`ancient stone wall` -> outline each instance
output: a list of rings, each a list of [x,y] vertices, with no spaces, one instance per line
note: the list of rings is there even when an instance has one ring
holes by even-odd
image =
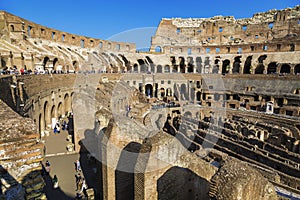
[[[196,53],[207,54],[211,52],[216,52],[217,54],[230,53],[257,52],[265,52],[274,51],[281,52],[299,50],[299,12],[299,6],[282,10],[271,10],[266,12],[254,14],[252,18],[242,19],[235,19],[231,16],[217,16],[209,18],[175,18],[169,19],[163,18],[158,27],[156,34],[152,39],[151,52],[157,51],[172,54],[184,53],[187,54],[192,54]]]
[[[1,143],[1,174],[0,172],[2,189],[1,197],[7,199],[40,199],[45,198],[45,194],[43,192],[44,182],[41,173],[42,167],[41,162],[43,159],[43,152],[44,146],[40,141],[40,136],[34,124],[33,120],[21,117],[5,104],[1,100],[0,105],[0,115],[1,121],[0,125]]]

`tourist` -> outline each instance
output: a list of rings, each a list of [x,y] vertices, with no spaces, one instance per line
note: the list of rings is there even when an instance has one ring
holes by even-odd
[[[53,186],[54,189],[58,188],[58,179],[56,175],[55,174],[52,180]]]
[[[80,172],[76,172],[75,176],[76,180],[76,191],[78,191],[80,187],[80,183],[82,179],[81,174]]]
[[[86,183],[85,178],[82,179],[82,184],[81,188],[80,193],[86,193],[86,190],[88,187]]]
[[[81,170],[80,161],[78,160],[76,160],[75,164],[74,162],[75,166],[75,170],[78,172],[82,171]]]
[[[47,160],[45,164],[45,166],[46,174],[49,175],[51,167],[50,169],[50,162]]]

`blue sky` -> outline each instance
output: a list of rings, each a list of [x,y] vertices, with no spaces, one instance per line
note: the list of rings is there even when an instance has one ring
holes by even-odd
[[[0,10],[4,10],[34,22],[53,28],[75,34],[83,35],[91,37],[105,39],[137,41],[143,40],[143,36],[149,43],[151,35],[155,34],[155,29],[162,18],[181,17],[185,18],[190,17],[211,17],[217,15],[229,16],[230,15],[236,18],[244,18],[251,17],[256,12],[263,12],[272,9],[282,9],[288,7],[293,7],[298,4],[300,4],[300,0],[205,0],[196,0],[184,1],[174,0],[170,1],[166,0],[151,0],[126,0],[120,1],[108,0],[104,1],[100,0],[43,0],[0,0]],[[139,31],[133,37],[132,32]],[[129,32],[132,37],[127,37]],[[125,34],[119,34],[125,31]],[[141,29],[146,27],[146,30]]]

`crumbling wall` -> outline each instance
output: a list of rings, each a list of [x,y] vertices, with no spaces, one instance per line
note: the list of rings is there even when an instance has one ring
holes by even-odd
[[[40,172],[42,168],[41,163],[43,159],[43,153],[44,145],[40,142],[38,133],[32,119],[27,118],[23,118],[16,113],[1,101],[0,104],[0,133],[1,137],[0,152],[0,159],[1,171],[0,173],[2,189],[2,197],[7,198],[9,197],[13,199],[40,199],[45,198],[45,194],[43,192],[44,182]]]

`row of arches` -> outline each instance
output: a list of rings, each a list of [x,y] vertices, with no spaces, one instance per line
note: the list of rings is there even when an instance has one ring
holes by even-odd
[[[53,119],[58,119],[60,116],[64,116],[67,112],[71,111],[71,100],[73,93],[70,96],[67,92],[61,100],[59,100],[57,105],[54,103],[50,101],[46,100],[43,105],[43,109],[41,111],[39,115],[39,132],[42,133],[42,132],[51,128],[52,120]],[[52,93],[52,98],[54,97],[54,93]]]

